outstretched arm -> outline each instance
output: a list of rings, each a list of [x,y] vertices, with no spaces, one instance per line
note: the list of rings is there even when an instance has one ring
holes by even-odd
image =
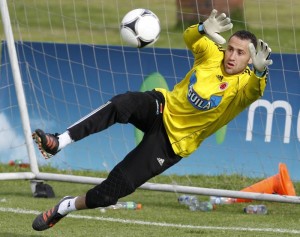
[[[251,75],[247,84],[245,88],[245,94],[247,98],[250,102],[252,102],[259,98],[259,97],[263,95],[264,90],[266,86],[266,80],[268,68],[268,66],[272,64],[274,62],[270,59],[269,58],[271,53],[271,49],[268,45],[268,44],[261,40],[258,40],[257,48],[255,49],[254,45],[251,42],[249,45],[249,49],[252,62],[254,68],[254,72],[251,72]]]
[[[227,42],[223,37],[218,34],[232,28],[232,24],[230,19],[223,13],[217,16],[217,10],[213,10],[207,20],[196,25],[193,25],[186,29],[184,33],[184,39],[188,49],[192,51],[195,58],[195,64],[198,64],[206,60],[216,54],[220,54],[220,51],[216,44],[221,44]]]

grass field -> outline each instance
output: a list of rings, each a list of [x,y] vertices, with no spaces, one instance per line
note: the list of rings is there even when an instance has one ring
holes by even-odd
[[[60,236],[66,237],[89,236],[153,236],[157,237],[176,236],[233,236],[241,236],[245,237],[254,236],[300,236],[300,206],[295,204],[288,204],[265,202],[253,202],[266,204],[269,211],[267,215],[248,215],[243,213],[243,209],[247,204],[239,204],[219,206],[213,212],[192,212],[177,203],[177,194],[140,190],[124,199],[142,203],[143,207],[140,211],[118,210],[109,210],[102,214],[99,210],[92,210],[77,212],[65,219],[52,229],[40,233],[32,230],[31,225],[32,221],[37,214],[53,206],[65,195],[78,195],[84,193],[93,186],[89,185],[55,182],[46,182],[53,187],[57,197],[53,199],[37,199],[32,197],[29,181],[0,181],[0,237],[7,237]],[[137,3],[142,2],[160,17],[163,29],[160,39],[156,46],[161,47],[183,48],[182,29],[175,28],[176,22],[176,7],[173,0],[133,1],[103,1],[97,0],[89,1],[89,16],[85,14],[87,10],[86,1],[76,1],[76,14],[74,14],[73,0],[57,1],[41,1],[24,0],[22,1],[9,1],[15,36],[16,40],[49,41],[74,43],[121,44],[118,29],[121,17]],[[292,8],[291,1],[281,0],[267,0],[263,1],[245,0],[246,17],[249,29],[254,31],[259,37],[268,41],[274,52],[298,53],[300,44],[299,29],[300,4],[293,1],[296,5],[293,10],[294,18],[289,17]],[[190,176],[187,185],[191,183],[195,186],[238,190],[258,181],[237,176],[220,176],[216,177]],[[156,177],[155,181],[169,183],[169,177]],[[11,167],[1,166],[0,172],[13,171]],[[300,183],[295,183],[296,191],[300,189]],[[0,36],[4,39],[2,26]],[[208,197],[198,197],[204,201]],[[182,184],[188,181],[183,178]],[[58,17],[63,14],[63,18]],[[89,23],[92,18],[92,24]]]
[[[256,201],[252,204],[265,204],[268,209],[268,215],[254,215],[242,213],[246,203],[218,206],[213,212],[191,212],[188,208],[177,203],[178,194],[150,191],[140,189],[122,200],[141,202],[144,207],[140,210],[107,210],[104,214],[98,209],[76,212],[64,219],[53,228],[42,232],[36,232],[31,228],[31,224],[36,215],[56,204],[65,195],[76,195],[84,193],[93,186],[89,185],[58,182],[46,182],[53,187],[56,198],[32,198],[29,181],[1,181],[0,186],[0,237],[62,236],[66,237],[93,236],[150,236],[160,237],[173,236],[210,236],[214,237],[235,236],[249,237],[254,236],[300,236],[299,220],[300,206],[295,204],[264,202]],[[225,188],[235,190],[247,186],[259,180],[250,179],[238,176],[191,176],[189,180],[193,185],[203,187]],[[168,182],[169,177],[161,176],[156,178],[156,182]],[[96,173],[85,173],[80,171],[76,174],[95,176],[100,175]],[[0,171],[12,171],[12,167],[1,166]],[[300,183],[295,183],[295,189],[299,191]],[[204,196],[198,196],[200,200],[209,200]]]

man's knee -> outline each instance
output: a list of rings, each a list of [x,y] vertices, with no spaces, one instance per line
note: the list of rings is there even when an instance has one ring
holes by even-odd
[[[88,208],[105,207],[115,204],[119,198],[124,197],[134,192],[135,188],[133,186],[128,180],[127,178],[119,168],[114,168],[110,173],[107,179],[87,192],[86,197],[86,205]]]
[[[86,195],[86,206],[89,208],[105,207],[116,204],[116,203],[118,200],[119,199],[115,196],[108,195],[102,192],[100,188],[99,192],[96,188],[92,188],[94,189],[89,190]]]

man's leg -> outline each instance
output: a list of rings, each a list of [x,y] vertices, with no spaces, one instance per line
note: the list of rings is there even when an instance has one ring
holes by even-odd
[[[33,223],[33,228],[36,230],[44,230],[50,228],[71,211],[90,208],[105,207],[116,203],[118,199],[126,196],[132,193],[141,185],[153,177],[161,173],[181,160],[181,157],[175,154],[172,148],[167,135],[163,126],[162,115],[158,115],[153,124],[153,125],[145,135],[141,143],[124,158],[109,174],[107,179],[87,192],[86,195],[80,196],[75,199],[69,200],[64,200],[53,208],[37,216]],[[48,213],[52,213],[49,218],[43,218]]]
[[[108,102],[81,119],[71,126],[63,134],[52,134],[46,133],[40,129],[37,129],[32,135],[42,154],[46,159],[50,158],[66,146],[75,141],[77,141],[89,135],[103,130],[116,123],[131,123],[142,131],[147,131],[148,127],[153,123],[153,120],[157,114],[157,105],[162,104],[164,101],[163,96],[158,92],[148,91],[150,92],[129,92],[115,96]]]

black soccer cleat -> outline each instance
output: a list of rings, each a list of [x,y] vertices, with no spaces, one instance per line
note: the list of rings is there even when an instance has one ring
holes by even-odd
[[[48,159],[55,155],[55,154],[59,152],[58,148],[59,146],[58,134],[52,134],[46,133],[42,130],[40,129],[36,129],[34,133],[33,132],[32,137],[38,145],[38,147],[45,159]]]
[[[32,224],[32,228],[37,231],[42,231],[48,229],[52,227],[64,217],[67,215],[62,215],[58,213],[58,209],[60,204],[65,200],[69,199],[73,199],[75,197],[69,196],[67,196],[60,200],[60,201],[57,205],[50,209],[38,215],[34,220]]]

